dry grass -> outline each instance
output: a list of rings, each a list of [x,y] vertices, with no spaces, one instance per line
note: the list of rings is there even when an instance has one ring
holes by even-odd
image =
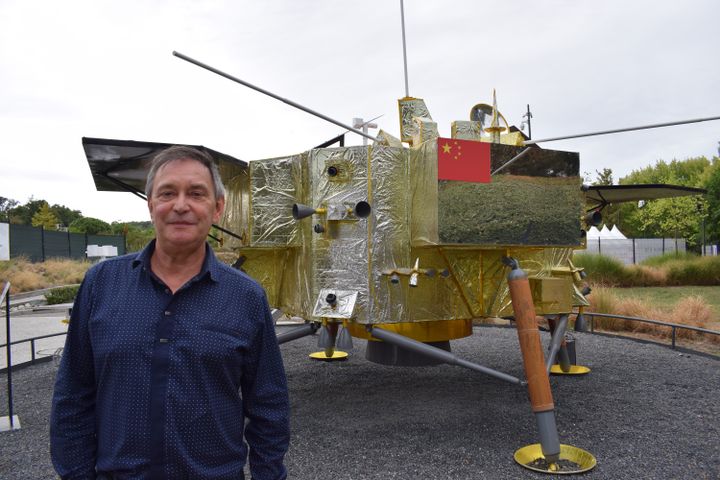
[[[34,263],[22,258],[15,258],[10,261],[0,263],[0,281],[11,281],[11,293],[18,293],[50,287],[80,283],[91,263],[87,261],[66,259],[50,259],[45,262]]]
[[[656,307],[645,301],[634,298],[622,299],[613,293],[611,289],[597,286],[589,297],[591,305],[588,311],[649,319],[709,329],[713,329],[717,321],[716,315],[711,306],[701,296],[690,296],[681,299],[669,309]],[[596,317],[595,322],[595,327],[600,330],[616,332],[622,331],[668,338],[672,335],[672,331],[669,327],[610,318]],[[676,333],[677,338],[695,341],[702,340],[720,344],[720,336],[702,334],[690,330],[678,329]]]

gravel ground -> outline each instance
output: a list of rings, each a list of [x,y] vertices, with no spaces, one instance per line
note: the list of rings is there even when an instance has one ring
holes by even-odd
[[[364,360],[364,342],[356,340],[355,354],[348,361],[335,363],[311,362],[306,354],[315,350],[313,337],[282,345],[290,386],[293,415],[292,443],[286,461],[291,479],[487,479],[554,478],[523,469],[513,462],[513,451],[538,439],[525,389],[457,367],[443,366],[412,368],[379,366]],[[663,346],[589,334],[577,334],[578,363],[593,368],[592,374],[581,377],[551,377],[561,442],[588,450],[596,456],[599,466],[582,476],[588,479],[720,479],[720,360],[702,355],[679,353]],[[52,385],[56,369],[52,362],[16,371],[14,377],[15,409],[22,423],[22,430],[0,433],[0,479],[55,479],[49,459],[47,428]],[[515,330],[501,327],[476,327],[474,336],[452,343],[455,354],[522,378],[522,367]],[[0,381],[0,415],[7,415],[5,376]]]

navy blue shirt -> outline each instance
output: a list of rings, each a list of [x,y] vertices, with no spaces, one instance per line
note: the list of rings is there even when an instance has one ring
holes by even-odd
[[[117,479],[242,479],[244,467],[249,448],[250,471],[254,480],[279,480],[287,477],[283,461],[289,442],[289,406],[285,374],[266,297],[261,287],[246,275],[219,262],[208,245],[202,271],[173,294],[151,270],[150,260],[154,247],[154,240],[140,253],[107,260],[92,267],[85,276],[74,305],[53,399],[50,434],[52,462],[63,479],[95,479],[98,473],[111,472]]]

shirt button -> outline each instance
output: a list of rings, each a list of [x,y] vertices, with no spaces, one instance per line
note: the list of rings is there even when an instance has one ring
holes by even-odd
[[[171,315],[171,311],[167,310],[163,313],[167,316],[170,316]]]

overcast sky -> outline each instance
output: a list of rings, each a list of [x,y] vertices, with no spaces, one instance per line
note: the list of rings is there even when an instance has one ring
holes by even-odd
[[[399,1],[292,0],[116,1],[0,0],[0,195],[24,202],[32,195],[107,221],[149,219],[144,202],[127,193],[96,192],[81,144],[82,136],[204,145],[246,161],[302,152],[340,133],[342,129],[171,56],[173,49],[342,121],[385,115],[377,121],[381,128],[399,137],[397,101],[404,93]],[[719,6],[718,0],[652,1],[455,1],[405,0],[410,96],[424,98],[442,136],[450,136],[451,121],[468,119],[469,109],[478,102],[490,103],[496,87],[499,109],[511,124],[519,125],[528,103],[533,113],[532,134],[536,139],[638,125],[720,115]],[[701,124],[542,144],[547,148],[580,152],[582,173],[611,167],[616,179],[661,160],[717,155],[720,121]]]

